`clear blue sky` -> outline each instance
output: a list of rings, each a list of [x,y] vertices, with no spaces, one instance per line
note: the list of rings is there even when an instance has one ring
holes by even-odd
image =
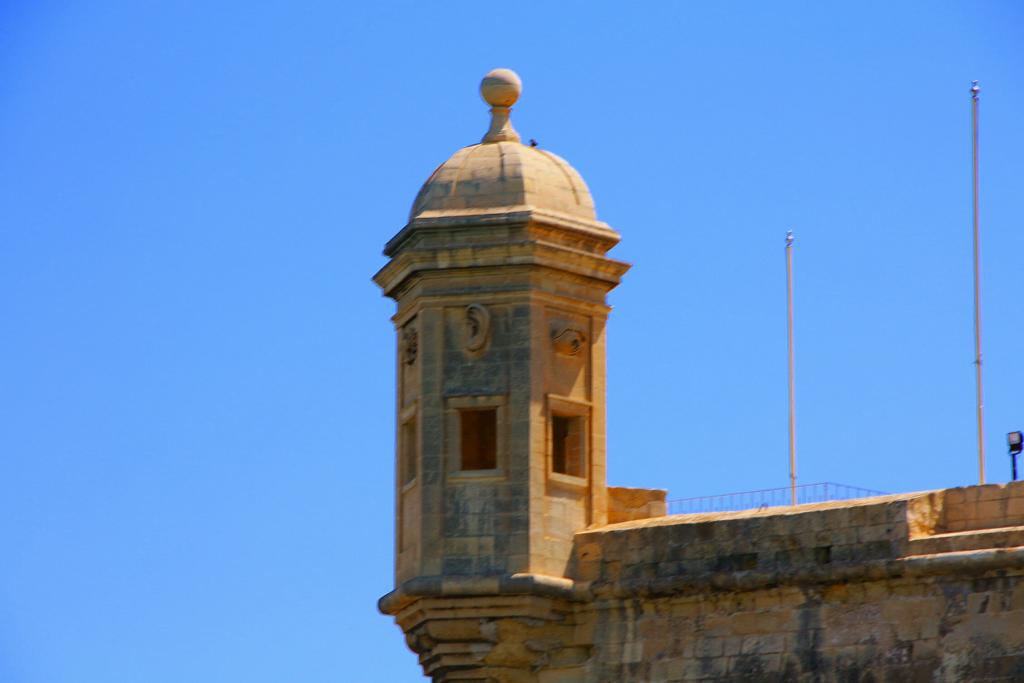
[[[795,229],[800,476],[898,492],[976,482],[971,313],[969,83],[982,80],[983,248],[989,478],[1008,479],[1004,434],[1024,426],[1024,193],[1024,9],[1016,2],[697,3],[145,3],[123,2],[3,2],[0,9],[0,676],[3,683],[382,682],[422,680],[396,626],[376,612],[375,599],[392,588],[393,306],[371,283],[384,242],[402,227],[416,190],[438,163],[484,134],[488,114],[475,89],[482,74],[498,65],[517,69],[524,81],[515,127],[574,164],[591,186],[600,216],[623,234],[614,255],[635,265],[613,297],[609,342],[610,483],[668,488],[672,498],[785,485],[787,441],[783,237]]]

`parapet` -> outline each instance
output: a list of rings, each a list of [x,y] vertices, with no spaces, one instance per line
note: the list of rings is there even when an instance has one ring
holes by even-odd
[[[577,533],[570,578],[591,583],[597,592],[653,594],[742,589],[784,583],[820,583],[950,571],[967,571],[971,566],[985,571],[1002,566],[1024,566],[1024,483],[968,487],[799,506],[735,512],[677,515],[627,521]]]
[[[656,489],[617,487],[608,487],[608,510],[607,517],[610,524],[665,516],[667,512],[667,490]]]

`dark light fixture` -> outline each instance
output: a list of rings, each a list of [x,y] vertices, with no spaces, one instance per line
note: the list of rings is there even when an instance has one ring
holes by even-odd
[[[1020,431],[1015,431],[1007,434],[1007,439],[1012,465],[1012,477],[1013,481],[1017,481],[1017,455],[1021,453],[1024,448],[1024,434]]]

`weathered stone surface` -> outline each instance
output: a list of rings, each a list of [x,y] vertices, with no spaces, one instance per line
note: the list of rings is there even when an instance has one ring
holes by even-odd
[[[521,145],[508,117],[521,85],[513,73],[498,69],[482,89],[494,116],[484,143],[460,150],[425,183],[408,223],[385,247],[391,260],[374,279],[397,303],[396,589],[379,600],[380,611],[395,617],[427,675],[437,682],[503,683],[746,682],[1024,681],[1024,483],[972,487],[745,512],[665,516],[665,491],[605,486],[605,298],[628,266],[605,256],[619,236],[597,218],[583,180],[559,157]],[[463,444],[487,439],[494,450],[473,452],[487,467],[465,467]],[[462,429],[465,411],[487,411],[494,418],[476,433]]]
[[[587,681],[844,681],[851,680],[1024,681],[1024,546],[1000,547],[985,541],[1002,542],[1000,535],[982,531],[957,537],[973,549],[923,555],[907,540],[912,528],[921,542],[929,536],[919,508],[939,506],[930,531],[941,536],[944,531],[941,502],[946,491],[768,511],[678,516],[588,530],[577,535],[577,567],[594,600],[576,609],[593,615],[594,660],[587,664]],[[848,551],[829,555],[807,551],[837,541],[843,541]],[[888,540],[881,546],[873,526],[883,519]],[[1024,499],[1024,487],[1013,485],[1001,490]],[[780,547],[788,549],[783,563],[777,554]],[[978,496],[973,487],[955,490]],[[870,526],[851,527],[853,519]]]
[[[374,276],[384,293],[398,302],[395,323],[398,371],[396,435],[396,585],[422,577],[504,577],[525,573],[564,576],[571,557],[575,532],[607,523],[608,506],[605,467],[605,326],[608,294],[629,266],[606,256],[620,236],[596,217],[590,194],[579,175],[563,160],[545,150],[519,144],[507,116],[519,87],[515,73],[499,70],[489,75],[482,92],[490,99],[495,124],[482,143],[459,150],[428,179],[413,206],[409,222],[384,248],[391,260]]]
[[[620,487],[608,487],[608,523],[612,524],[617,523],[664,516],[667,512],[667,506],[666,499],[667,491],[658,489],[647,489]]]

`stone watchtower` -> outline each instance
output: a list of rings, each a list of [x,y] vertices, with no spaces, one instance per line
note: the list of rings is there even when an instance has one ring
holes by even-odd
[[[384,252],[391,260],[373,279],[398,304],[394,320],[397,340],[396,591],[383,599],[382,609],[395,614],[415,597],[464,590],[497,594],[499,585],[512,592],[532,591],[551,583],[546,577],[565,577],[575,532],[607,522],[605,419],[605,348],[606,296],[629,267],[604,255],[619,241],[619,235],[596,217],[593,201],[580,175],[561,158],[532,144],[522,144],[509,115],[522,90],[519,77],[508,69],[496,69],[483,78],[480,94],[491,107],[491,124],[481,143],[459,149],[429,177],[414,201],[408,223],[387,243]]]
[[[821,682],[855,680],[1024,681],[1024,482],[731,512],[666,516],[665,491],[607,487],[605,473],[605,298],[629,266],[604,256],[619,236],[597,218],[586,185],[565,160],[521,142],[508,119],[521,85],[512,71],[496,70],[485,76],[480,90],[491,107],[492,123],[481,143],[461,149],[435,171],[416,197],[408,224],[385,246],[390,261],[374,279],[399,306],[394,319],[397,334],[396,587],[378,602],[382,612],[393,615],[433,683],[684,683]]]

